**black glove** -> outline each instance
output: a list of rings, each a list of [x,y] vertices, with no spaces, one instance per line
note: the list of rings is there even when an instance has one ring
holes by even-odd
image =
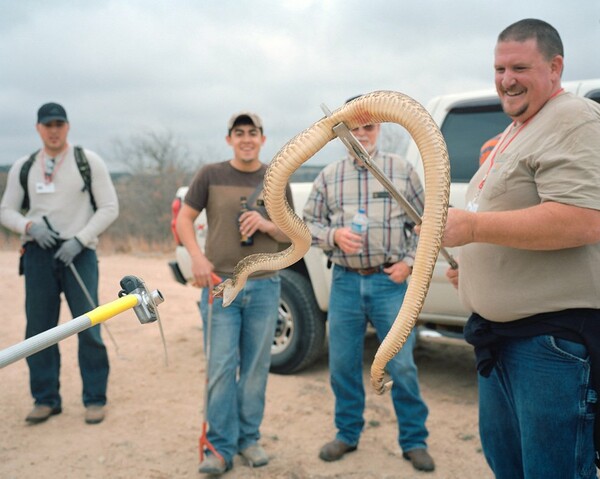
[[[55,232],[48,228],[46,224],[42,223],[32,223],[28,229],[27,234],[32,237],[39,246],[43,249],[51,247],[57,244],[57,240],[59,239],[59,235]]]
[[[69,266],[77,255],[83,250],[83,246],[75,237],[64,242],[57,251],[53,258],[63,261],[65,265]]]

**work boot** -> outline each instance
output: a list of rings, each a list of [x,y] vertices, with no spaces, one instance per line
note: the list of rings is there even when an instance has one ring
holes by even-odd
[[[248,462],[251,467],[260,467],[269,463],[269,459],[264,449],[258,444],[254,444],[240,451],[240,453]]]
[[[50,416],[60,414],[62,411],[61,407],[53,407],[46,405],[35,405],[31,412],[30,412],[25,419],[27,423],[34,424],[38,424],[43,422],[47,420]]]
[[[104,420],[105,416],[104,405],[90,405],[86,407],[85,418],[85,422],[88,424],[96,424],[100,423]]]
[[[206,455],[199,467],[199,473],[214,475],[218,475],[222,474],[231,469],[231,465],[227,464],[225,460],[214,455],[210,454],[211,455]]]
[[[329,462],[338,460],[342,458],[345,454],[356,450],[358,446],[353,446],[345,443],[342,441],[336,439],[322,446],[319,454],[319,458],[325,461]]]
[[[410,461],[415,469],[421,471],[429,472],[434,471],[435,467],[434,462],[432,458],[429,454],[426,449],[422,448],[414,449],[403,453],[403,458]]]

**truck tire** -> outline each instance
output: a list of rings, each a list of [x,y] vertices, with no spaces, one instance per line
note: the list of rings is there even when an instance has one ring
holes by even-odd
[[[313,293],[310,281],[303,275],[295,271],[287,269],[280,271],[281,283],[281,291],[279,307],[279,313],[275,335],[271,352],[271,372],[281,374],[290,374],[298,372],[312,364],[320,356],[324,349],[325,339],[325,315],[319,308]]]

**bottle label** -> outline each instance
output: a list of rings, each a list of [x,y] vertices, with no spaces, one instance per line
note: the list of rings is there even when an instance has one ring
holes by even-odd
[[[253,245],[253,236],[249,236],[245,234],[241,233],[240,234],[240,242],[241,246],[249,246]],[[248,209],[246,197],[241,197],[240,200],[241,209],[240,207],[240,213],[238,216],[238,225],[239,223],[239,218],[244,212],[248,211]]]
[[[366,232],[366,225],[364,224],[356,223],[352,223],[351,228],[352,231],[359,234]]]

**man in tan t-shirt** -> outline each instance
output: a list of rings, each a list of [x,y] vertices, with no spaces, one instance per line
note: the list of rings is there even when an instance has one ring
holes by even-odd
[[[280,292],[280,279],[276,271],[253,274],[233,303],[226,308],[222,306],[222,298],[214,298],[210,338],[204,337],[205,350],[210,345],[207,419],[210,427],[206,437],[219,454],[208,454],[200,465],[199,472],[207,474],[222,474],[232,467],[234,456],[239,452],[253,468],[268,464],[268,456],[258,442],[260,438],[259,428],[263,417],[267,379],[270,363],[270,352],[276,325]],[[266,139],[261,119],[252,112],[241,112],[232,116],[229,122],[226,140],[233,150],[233,159],[204,166],[196,175],[189,189],[177,219],[177,230],[182,242],[191,256],[195,285],[202,288],[201,311],[205,333],[207,328],[209,294],[212,286],[211,274],[215,273],[224,278],[231,276],[238,261],[252,253],[274,253],[287,238],[257,205],[267,166],[260,161],[259,154]],[[193,222],[204,208],[207,214],[208,232],[204,253],[197,243]],[[242,209],[242,198],[251,203]],[[288,186],[287,197],[291,205],[291,194]]]
[[[475,346],[479,369],[480,433],[486,458],[497,479],[524,477],[596,477],[593,433],[598,387],[599,352],[600,293],[600,106],[592,101],[562,91],[563,49],[559,34],[552,26],[539,20],[526,19],[509,26],[500,34],[495,51],[495,84],[504,110],[514,121],[502,134],[494,150],[469,184],[466,210],[450,209],[443,242],[446,247],[461,246],[459,271],[449,271],[449,278],[458,286],[460,298],[472,314],[465,329],[465,338]]]

